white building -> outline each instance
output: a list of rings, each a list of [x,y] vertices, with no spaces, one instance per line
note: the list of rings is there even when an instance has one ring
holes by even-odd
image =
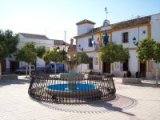
[[[37,48],[38,45],[39,46],[45,46],[46,49],[51,50],[54,48],[54,42],[55,41],[51,40],[44,35],[32,34],[24,33],[20,33],[18,34],[19,36],[19,43],[17,47],[19,49],[25,45],[25,44],[29,42],[33,42]],[[4,61],[3,66],[3,72],[13,72],[18,68],[23,66],[27,64],[25,62],[17,61],[16,58],[16,54],[14,54],[12,58],[8,58]],[[44,60],[43,60],[39,58],[37,60],[37,67],[44,67],[45,65],[45,64]]]
[[[33,42],[35,46],[36,47],[40,46],[44,46],[46,50],[52,50],[54,47],[54,41],[48,38],[44,35],[31,34],[25,33],[19,33],[19,43],[17,47],[19,48],[23,47],[26,43],[31,42]],[[44,67],[45,65],[45,63],[43,59],[38,58],[36,63],[37,65],[35,66],[40,67]],[[19,65],[20,67],[25,65],[27,63],[21,62],[19,62]]]
[[[123,71],[130,71],[133,77],[137,73],[135,72],[139,71],[143,74],[142,75],[147,77],[148,78],[155,77],[155,71],[154,67],[155,65],[153,61],[152,61],[145,63],[139,63],[138,59],[137,58],[137,54],[136,49],[137,45],[143,38],[148,37],[160,42],[160,13],[148,16],[138,18],[120,22],[119,23],[111,24],[108,26],[109,24],[107,20],[105,20],[104,25],[100,27],[96,28],[94,28],[94,22],[85,19],[77,23],[77,36],[75,36],[77,48],[77,51],[81,52],[82,51],[86,52],[91,59],[91,63],[86,65],[78,66],[77,71],[85,71],[89,69],[91,69],[96,72],[107,73],[111,73],[111,72],[118,76],[122,75]],[[125,47],[128,47],[129,49],[130,58],[125,63],[121,63],[117,62],[112,65],[109,63],[104,62],[99,59],[99,39],[106,34],[106,32],[109,37],[109,41],[111,41],[117,44],[121,44]],[[82,68],[84,70],[79,70]]]

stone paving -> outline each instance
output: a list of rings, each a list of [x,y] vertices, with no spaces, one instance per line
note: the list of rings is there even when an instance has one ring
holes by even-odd
[[[152,83],[154,82],[149,80],[145,81],[144,80],[142,85],[127,85],[121,84],[121,78],[114,78],[117,91],[117,95],[116,99],[108,102],[104,102],[91,104],[73,105],[66,105],[48,104],[43,102],[39,102],[35,101],[29,97],[27,92],[29,84],[29,80],[24,79],[18,80],[0,80],[0,120],[90,120],[88,119],[97,120],[118,120],[116,119],[123,120],[160,120],[160,87],[156,87]]]

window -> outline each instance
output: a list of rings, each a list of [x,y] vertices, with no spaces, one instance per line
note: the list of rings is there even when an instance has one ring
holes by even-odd
[[[124,43],[128,43],[128,32],[124,32],[123,34],[122,32],[122,42]]]
[[[88,46],[91,47],[93,46],[92,42],[92,38],[89,38],[88,41]]]

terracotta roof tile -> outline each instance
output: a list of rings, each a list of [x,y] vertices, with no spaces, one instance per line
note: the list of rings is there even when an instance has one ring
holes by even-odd
[[[95,23],[89,20],[85,19],[81,21],[75,24],[77,25],[86,24],[86,23],[91,24],[95,24]]]

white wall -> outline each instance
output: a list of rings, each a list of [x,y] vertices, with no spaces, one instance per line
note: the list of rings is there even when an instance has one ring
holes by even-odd
[[[23,37],[20,33],[19,35],[19,43],[17,47],[18,48],[19,48],[23,47],[26,43],[31,42],[33,42],[37,48],[37,46],[46,46],[44,47],[48,50],[52,50],[54,47],[54,41],[53,40],[41,39],[35,39],[27,38]],[[37,58],[37,67],[44,67],[45,65],[45,63],[43,59]],[[18,67],[21,67],[27,64],[23,62],[20,62],[20,66]]]
[[[93,52],[91,53],[87,53],[87,55],[91,58],[93,58],[93,71],[97,72],[101,71],[99,69],[99,56],[98,52]]]
[[[83,73],[87,72],[88,68],[88,64],[80,64],[79,66],[78,64],[76,71],[78,72],[82,72]]]
[[[136,40],[136,41],[140,42],[142,39],[148,37],[148,32],[147,25],[143,25],[145,26],[141,26],[132,28],[123,29],[116,31],[112,32],[112,41],[116,43],[117,44],[121,44],[125,47],[127,47],[129,48],[129,52],[130,58],[128,62],[129,62],[129,67],[128,65],[130,72],[131,70],[132,75],[135,75],[139,68],[137,56],[136,49],[137,46],[134,43],[133,37],[134,38],[135,36]],[[151,16],[151,37],[155,40],[160,42],[160,13]],[[79,49],[79,45],[81,45],[81,49],[82,47],[84,51],[93,51],[96,49],[93,47],[88,47],[88,39],[93,37],[90,35],[82,38],[78,38],[77,41],[77,51],[81,51]],[[123,32],[128,32],[129,40],[129,42],[127,43],[122,43],[122,33],[125,33]],[[122,67],[122,64],[120,63],[114,63],[114,72],[120,72]],[[78,31],[78,35],[82,34],[83,33],[87,32],[87,30],[85,25],[81,25],[83,26],[79,26]],[[94,52],[87,52],[88,56],[93,58],[96,57],[98,57],[98,52],[92,53]],[[99,69],[99,63],[98,64],[98,65],[94,65],[94,59],[93,60],[93,69],[96,71],[100,71]],[[94,38],[97,43],[97,41],[98,35],[94,35]],[[99,59],[98,61],[99,62]]]
[[[93,52],[91,53],[87,53],[88,57],[93,58],[93,71],[96,72],[101,72],[101,70],[99,68],[99,57],[98,52]],[[81,72],[87,72],[85,71],[89,70],[89,64],[80,64],[79,66],[78,64],[77,71],[79,72],[83,71]]]
[[[120,30],[118,31],[112,32],[112,41],[116,43],[117,44],[123,44],[124,47],[135,48],[136,47],[133,42],[133,38],[135,37],[137,41],[138,39],[140,42],[143,38],[147,37],[148,33],[147,28],[147,26],[140,26],[138,29],[138,27],[127,29]],[[127,43],[122,43],[122,33],[125,33],[123,32],[128,32],[129,42]],[[145,31],[145,33],[142,32]],[[139,35],[138,33],[139,30]]]
[[[91,34],[90,36],[85,37],[77,39],[77,44],[76,48],[78,52],[82,51],[79,49],[79,44],[81,49],[82,47],[83,49],[83,51],[94,51],[95,50],[95,46],[90,47],[88,46],[89,38],[92,38]],[[94,35],[93,38],[94,38],[93,42],[94,40],[96,44],[98,44],[97,39],[98,39],[98,35]]]
[[[131,73],[131,74],[135,76],[135,73],[138,71],[139,67],[138,69],[139,63],[138,62],[136,50],[130,50],[129,53],[130,54],[130,58],[128,62],[129,62],[129,70]]]
[[[25,44],[25,43],[29,42],[33,42],[35,45],[36,46],[45,46],[46,48],[47,49],[52,50],[54,46],[54,41],[52,40],[42,39],[38,39],[26,38],[21,35],[19,35],[19,39],[20,39],[18,47],[19,48],[23,47]]]
[[[127,29],[116,31],[112,33],[112,41],[117,44],[122,44],[124,48],[125,47],[132,48],[130,49],[129,50],[129,55],[130,57],[128,61],[128,67],[129,67],[128,69],[130,70],[131,74],[135,76],[135,74],[138,70],[138,60],[136,50],[136,45],[134,43],[133,38],[135,37],[137,41],[141,41],[144,38],[148,36],[147,25],[145,26],[140,26],[138,29],[138,27]],[[125,33],[123,32],[128,32],[128,43],[122,43],[122,33]],[[118,68],[118,69],[117,71],[115,67],[114,72],[118,73],[118,71],[121,72],[119,71],[123,71],[122,70]],[[119,66],[118,62],[117,64],[116,62],[117,66]],[[122,67],[122,64],[119,65]],[[139,34],[138,32],[139,30]],[[144,32],[145,30],[145,34]]]
[[[87,23],[85,24],[77,25],[77,35],[81,35],[88,32],[93,29],[94,25],[93,24],[89,24]]]
[[[160,13],[158,14],[152,15],[151,18],[151,37],[155,40],[160,42]]]

